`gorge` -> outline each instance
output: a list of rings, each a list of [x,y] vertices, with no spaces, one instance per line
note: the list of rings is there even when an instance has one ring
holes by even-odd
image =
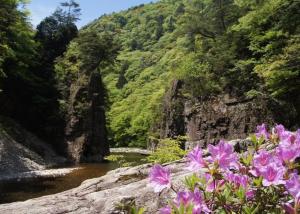
[[[35,29],[31,25],[26,11],[22,10],[23,0],[0,0],[0,181],[29,173],[66,167],[78,167],[82,164],[107,164],[101,173],[80,180],[71,189],[87,178],[102,176],[108,171],[107,175],[84,182],[81,186],[56,195],[0,206],[0,213],[24,213],[28,209],[30,213],[65,212],[80,213],[96,213],[100,208],[105,213],[117,213],[111,202],[130,203],[132,195],[125,196],[129,191],[137,192],[140,187],[145,195],[140,200],[147,201],[151,213],[155,213],[159,203],[146,185],[145,177],[149,170],[150,165],[116,169],[115,163],[103,163],[105,157],[109,155],[112,147],[135,147],[154,151],[162,139],[184,137],[183,147],[189,149],[198,145],[204,148],[209,144],[215,144],[221,139],[241,141],[255,131],[257,125],[264,123],[270,127],[280,123],[294,132],[299,126],[300,109],[300,2],[296,0],[268,0],[264,1],[234,0],[215,1],[197,0],[162,0],[152,3],[139,5],[123,11],[103,15],[80,29],[75,26],[80,16],[79,3],[68,1],[47,17]],[[175,167],[183,165],[181,161],[170,164],[179,180],[186,172],[176,171]],[[53,176],[64,176],[68,173],[64,171]],[[115,198],[108,198],[109,193]]]

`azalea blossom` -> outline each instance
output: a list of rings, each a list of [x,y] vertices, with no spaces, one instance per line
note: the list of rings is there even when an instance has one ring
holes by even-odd
[[[172,188],[176,192],[177,196],[170,205],[160,209],[160,214],[171,214],[177,210],[185,212],[189,211],[193,214],[211,213],[224,211],[227,212],[239,213],[243,207],[247,208],[249,203],[253,207],[259,205],[258,212],[272,211],[277,210],[278,206],[274,209],[271,207],[275,204],[280,204],[284,213],[296,214],[300,208],[300,176],[297,170],[298,168],[296,158],[300,157],[300,129],[295,132],[291,132],[285,129],[281,124],[272,129],[272,136],[268,132],[264,123],[257,130],[256,136],[271,140],[266,147],[261,146],[268,149],[255,148],[249,149],[247,153],[239,154],[235,152],[232,145],[222,140],[216,145],[208,145],[209,156],[204,158],[202,150],[198,146],[191,151],[186,157],[188,164],[188,169],[193,170],[206,169],[193,174],[190,178],[185,180],[188,189],[178,192]],[[171,186],[170,178],[170,174],[168,170],[159,165],[155,165],[151,170],[150,175],[150,179],[157,192]],[[265,204],[260,201],[269,196]],[[238,162],[240,157],[244,162]],[[275,197],[270,197],[271,193]],[[194,189],[190,189],[193,185]],[[228,201],[226,197],[230,197]]]
[[[277,165],[278,167],[282,167],[282,161],[276,156],[263,149],[260,149],[254,156],[252,166],[254,167],[250,171],[251,174],[257,177],[261,175],[261,174],[265,169],[268,165],[272,163]]]
[[[289,162],[293,161],[298,157],[300,156],[300,149],[298,145],[289,143],[290,144],[280,144],[276,149],[276,153],[278,158],[284,162]]]
[[[237,160],[238,160],[237,154],[234,153],[234,151],[233,146],[229,144],[222,140],[221,140],[217,146],[209,145],[208,146],[208,151],[210,152],[211,156],[208,160],[209,160],[216,163],[223,169],[227,169],[231,167],[237,168],[238,166]]]
[[[197,145],[187,156],[187,160],[189,161],[189,165],[188,169],[192,171],[198,170],[207,165],[202,157],[202,153],[203,153],[201,149]]]
[[[184,207],[193,206],[193,210],[192,213],[194,214],[209,213],[211,212],[205,203],[203,199],[203,195],[202,194],[199,190],[198,188],[195,188],[194,192],[188,191],[182,191],[177,193],[177,196],[175,200],[174,199],[174,204],[178,207],[180,207],[180,205],[183,205]]]
[[[299,129],[296,133],[296,134],[289,132],[285,131],[284,133],[281,133],[281,139],[279,144],[277,148],[276,149],[276,153],[279,159],[280,159],[284,162],[289,162],[293,161],[298,157],[300,156],[300,134]]]
[[[279,140],[283,140],[286,136],[287,133],[284,126],[280,124],[278,125],[276,125],[273,129],[273,134],[276,134],[279,139]]]
[[[177,197],[175,198],[174,202],[177,207],[180,207],[181,204],[185,206],[189,205],[191,201],[193,198],[193,196],[191,192],[181,191],[177,193]]]
[[[206,191],[208,192],[212,192],[219,188],[220,187],[221,187],[225,184],[225,180],[221,179],[223,180],[218,180],[213,178],[209,173],[205,173],[206,187]]]
[[[171,214],[172,209],[171,208],[170,206],[165,206],[167,207],[164,207],[160,209],[159,210],[160,214]]]
[[[262,168],[267,166],[268,164],[272,162],[272,154],[271,154],[265,150],[263,150],[263,149],[259,151],[258,154],[255,154],[253,160],[253,166],[258,168]]]
[[[298,129],[295,135],[295,144],[299,145],[300,147],[300,129]]]
[[[247,188],[248,184],[249,177],[245,175],[235,174],[231,172],[228,172],[227,174],[226,172],[225,179],[228,181],[232,183],[236,186],[238,187],[242,186],[243,188]]]
[[[198,188],[196,188],[193,193],[193,203],[194,205],[193,210],[193,214],[210,213],[211,211],[207,206],[204,201],[202,193],[200,192]]]
[[[263,177],[263,186],[277,185],[281,184],[285,184],[285,181],[283,180],[283,176],[285,172],[285,168],[283,167],[279,167],[274,163],[267,165],[266,167],[261,173]]]
[[[259,176],[261,171],[270,163],[272,162],[272,155],[268,152],[265,150],[261,150],[256,154],[254,155],[253,162],[253,169],[249,171],[255,176]]]
[[[166,188],[170,188],[171,186],[170,171],[167,169],[158,164],[155,164],[151,169],[149,174],[150,184],[154,187],[154,191],[157,192],[159,192]]]
[[[294,173],[293,173],[288,181],[287,180],[285,186],[288,191],[294,198],[299,197],[300,197],[300,176],[298,174]]]
[[[264,123],[258,126],[257,127],[256,134],[255,132],[256,137],[261,138],[259,137],[264,137],[265,139],[269,139],[270,134],[268,132],[265,124]]]

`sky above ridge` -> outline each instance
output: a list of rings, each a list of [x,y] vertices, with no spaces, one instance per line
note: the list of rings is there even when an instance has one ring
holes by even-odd
[[[114,12],[116,12],[127,9],[131,7],[143,4],[152,2],[156,2],[158,0],[76,0],[80,4],[81,10],[81,20],[76,23],[79,28],[85,25],[104,14],[108,14]],[[31,0],[27,7],[30,11],[31,15],[31,21],[34,27],[38,25],[44,18],[52,14],[57,7],[58,7],[60,3],[66,0]]]

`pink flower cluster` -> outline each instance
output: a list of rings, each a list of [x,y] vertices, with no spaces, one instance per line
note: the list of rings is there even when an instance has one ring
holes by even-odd
[[[155,192],[159,192],[166,188],[170,188],[176,192],[177,196],[170,204],[159,211],[164,214],[170,214],[175,209],[182,210],[182,206],[186,210],[190,209],[191,214],[209,213],[222,210],[226,212],[239,212],[244,209],[250,209],[255,206],[261,212],[265,212],[271,207],[280,207],[288,213],[297,213],[300,209],[300,177],[298,171],[297,158],[300,158],[300,129],[294,133],[286,130],[282,125],[278,125],[273,128],[271,132],[268,132],[265,123],[257,127],[256,138],[254,143],[259,144],[259,149],[250,149],[244,155],[251,161],[245,162],[234,150],[232,145],[222,140],[216,145],[208,145],[208,150],[209,156],[204,157],[204,153],[200,147],[193,148],[186,157],[188,165],[188,169],[194,173],[193,176],[197,176],[197,182],[193,184],[195,186],[188,186],[189,190],[183,191],[176,191],[171,182],[170,171],[160,165],[153,166],[150,172],[150,182],[154,188]],[[263,142],[272,145],[271,149],[262,149],[263,144],[258,143]],[[263,196],[266,200],[264,205],[259,201]]]

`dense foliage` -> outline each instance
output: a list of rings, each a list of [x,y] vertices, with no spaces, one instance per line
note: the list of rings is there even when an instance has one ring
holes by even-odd
[[[37,27],[36,31],[34,31],[28,20],[28,13],[25,8],[27,1],[19,0],[0,0],[0,7],[0,87],[1,91],[0,96],[1,105],[0,110],[0,114],[10,117],[18,121],[26,128],[32,131],[44,139],[50,142],[58,142],[58,138],[62,138],[64,125],[62,116],[59,113],[59,106],[58,99],[60,96],[56,86],[57,82],[55,78],[54,67],[54,62],[57,57],[63,54],[71,40],[76,37],[78,31],[74,22],[77,20],[80,12],[79,5],[73,1],[65,2],[50,16],[45,18]]]
[[[299,167],[297,159],[300,155],[300,129],[295,133],[287,131],[282,125],[278,125],[269,133],[264,124],[259,126],[256,135],[252,137],[253,141],[253,145],[243,154],[237,154],[234,150],[232,145],[221,140],[217,146],[208,145],[208,155],[204,156],[204,152],[198,147],[194,148],[186,157],[189,168],[194,174],[185,178],[185,190],[172,183],[170,171],[167,168],[160,165],[154,165],[151,170],[149,175],[150,181],[156,192],[160,192],[167,188],[171,188],[177,195],[176,199],[170,200],[170,204],[160,210],[162,214],[189,214],[212,213],[284,213],[295,214],[300,212],[300,178],[298,170]]]
[[[1,114],[12,117],[20,122],[27,128],[43,136],[51,137],[63,134],[64,118],[67,113],[71,84],[83,85],[87,83],[90,72],[101,72],[103,81],[107,91],[107,115],[109,124],[110,142],[119,146],[145,146],[149,136],[157,133],[149,133],[152,127],[161,121],[162,99],[172,80],[177,79],[184,81],[182,93],[185,97],[201,98],[225,92],[241,96],[253,96],[260,94],[271,96],[287,103],[298,111],[299,119],[300,99],[299,55],[300,47],[300,2],[295,0],[162,0],[155,3],[134,7],[126,11],[103,16],[82,28],[78,34],[75,24],[80,14],[79,5],[74,1],[67,1],[50,16],[45,18],[34,31],[28,22],[27,13],[22,7],[24,0],[0,0],[0,86]],[[84,110],[86,104],[78,102],[78,114]]]
[[[108,115],[111,142],[121,146],[145,146],[151,126],[160,120],[162,100],[163,95],[173,79],[179,79],[184,80],[183,95],[189,97],[204,97],[225,91],[239,95],[248,95],[265,94],[289,103],[299,111],[299,54],[299,38],[300,2],[293,0],[268,0],[264,1],[228,0],[163,0],[156,3],[138,6],[122,12],[103,16],[82,29],[82,32],[106,33],[112,36],[120,50],[114,64],[102,63],[101,71],[109,96],[107,117]],[[75,73],[78,69],[77,65],[84,61],[78,61],[72,64],[71,52],[80,52],[73,43],[60,63],[72,66]]]

